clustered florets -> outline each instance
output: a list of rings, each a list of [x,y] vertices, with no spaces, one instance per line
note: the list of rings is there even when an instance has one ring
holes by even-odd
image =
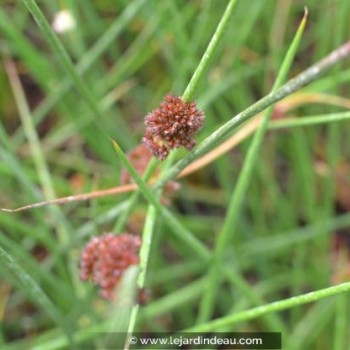
[[[146,130],[143,141],[146,147],[151,151],[153,155],[162,160],[166,158],[170,150],[183,146],[188,150],[192,149],[195,145],[194,136],[204,123],[204,113],[196,108],[195,102],[185,102],[179,97],[167,95],[164,100],[160,105],[160,107],[154,110],[145,117]]]
[[[109,233],[99,237],[94,237],[86,246],[81,256],[80,267],[80,278],[85,281],[91,279],[93,283],[100,287],[100,296],[106,299],[113,300],[115,293],[115,288],[119,283],[124,272],[129,266],[139,264],[139,260],[138,251],[141,244],[141,239],[137,236],[125,233],[118,235]]]

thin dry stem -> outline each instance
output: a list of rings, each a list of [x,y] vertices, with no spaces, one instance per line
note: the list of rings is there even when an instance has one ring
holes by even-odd
[[[104,190],[99,190],[87,193],[86,193],[64,197],[59,198],[47,201],[39,202],[31,204],[14,209],[10,209],[0,208],[0,211],[5,212],[17,212],[25,210],[32,209],[49,205],[54,205],[65,204],[74,202],[78,201],[82,201],[114,195],[124,193],[130,192],[138,188],[136,184],[125,185],[111,188]]]

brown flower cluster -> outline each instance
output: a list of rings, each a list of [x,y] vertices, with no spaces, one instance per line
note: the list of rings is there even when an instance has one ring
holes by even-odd
[[[195,145],[194,136],[204,123],[204,113],[197,109],[195,102],[185,102],[179,97],[167,95],[164,100],[160,105],[160,107],[154,110],[146,116],[145,120],[146,130],[143,140],[143,142],[153,155],[163,161],[172,149],[183,146],[188,150],[192,149]]]
[[[116,287],[119,283],[125,270],[130,266],[139,264],[139,260],[138,251],[141,244],[141,239],[137,236],[125,233],[118,235],[109,233],[99,237],[94,237],[86,246],[81,256],[80,267],[80,278],[85,281],[91,279],[93,283],[100,287],[100,296],[109,300],[113,300]]]

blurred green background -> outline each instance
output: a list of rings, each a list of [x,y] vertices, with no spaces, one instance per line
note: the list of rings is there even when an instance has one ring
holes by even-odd
[[[37,1],[38,5],[54,28],[89,93],[90,103],[79,92],[22,1],[0,0],[0,207],[12,208],[43,200],[118,186],[121,166],[109,139],[115,139],[126,153],[138,145],[144,130],[143,117],[158,105],[166,93],[182,95],[226,7],[227,1],[85,0]],[[329,286],[349,279],[350,211],[349,123],[342,122],[317,126],[269,131],[238,223],[239,230],[227,252],[227,264],[243,277],[252,289],[226,282],[220,289],[214,317],[226,315],[243,309]],[[350,38],[350,2],[346,0],[256,0],[240,2],[209,70],[195,94],[197,105],[206,113],[206,122],[198,138],[198,143],[225,122],[269,92],[279,67],[307,6],[309,13],[307,26],[291,74],[295,76]],[[79,253],[89,238],[112,230],[129,196],[125,194],[55,207],[45,207],[18,213],[0,213],[0,245],[40,286],[73,331],[93,328],[101,322],[111,322],[119,306],[99,300],[96,287],[78,280]],[[141,309],[137,329],[151,331],[177,331],[194,325],[198,308],[197,300],[205,287],[205,267],[184,244],[174,238],[158,218],[147,280],[151,295],[149,304]],[[181,188],[169,208],[197,237],[210,246],[223,221],[228,202],[249,144],[249,139],[205,167],[181,180]],[[281,331],[288,349],[345,349],[349,347],[349,302],[346,294],[238,325],[230,331]],[[1,348],[19,349],[32,342],[32,348],[48,349],[65,348],[63,331],[19,281],[11,269],[0,267]],[[350,68],[347,60],[301,91],[297,108],[284,108],[281,116],[297,117],[338,112],[350,107],[349,93]],[[147,205],[142,199],[129,218],[128,230],[136,234],[141,233]],[[62,32],[57,29],[58,15],[63,9],[71,16],[72,28]],[[22,84],[10,84],[9,69],[11,63]]]

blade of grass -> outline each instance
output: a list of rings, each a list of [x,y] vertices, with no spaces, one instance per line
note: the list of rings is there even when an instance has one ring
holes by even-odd
[[[269,124],[268,129],[275,130],[273,129],[290,128],[308,126],[312,126],[321,124],[325,124],[343,121],[348,121],[350,118],[350,112],[342,112],[338,113],[332,113],[312,116],[293,118],[287,118],[280,120],[273,121]]]
[[[145,287],[146,275],[147,267],[151,248],[152,238],[156,221],[156,210],[153,205],[149,205],[145,223],[144,225],[142,237],[142,245],[140,251],[140,272],[137,281],[138,286],[141,290]],[[139,309],[139,305],[137,303],[133,308],[131,314],[127,332],[129,334],[133,334],[135,327]],[[127,342],[125,345],[125,349],[127,349],[129,344]]]
[[[268,313],[273,312],[280,311],[295,307],[297,305],[301,305],[344,293],[350,292],[350,282],[345,283],[296,296],[287,299],[274,302],[261,306],[247,310],[231,315],[224,317],[184,330],[186,332],[209,332],[217,330],[217,331],[225,327],[230,327],[236,323],[257,318]]]
[[[229,23],[229,21],[238,2],[238,0],[230,0],[218,25],[215,32],[212,37],[210,42],[189,83],[182,96],[183,101],[189,101],[193,99],[193,95],[196,88],[197,88],[200,81],[203,77],[208,68],[223,37],[223,35]]]
[[[272,114],[272,107],[269,107],[266,111],[250,146],[236,185],[234,192],[233,192],[222,228],[217,240],[212,263],[209,272],[209,283],[208,287],[204,293],[200,305],[197,323],[202,323],[211,317],[214,307],[216,294],[218,286],[218,279],[219,271],[225,250],[229,242],[232,237],[232,233],[237,229],[237,223],[241,210],[242,203],[250,182],[251,177],[254,169],[267,127],[270,118]],[[277,90],[285,79],[289,71],[298,48],[306,22],[307,13],[306,11],[282,64],[271,92],[274,92]]]
[[[136,190],[130,197],[127,202],[127,206],[123,212],[120,216],[114,228],[114,232],[118,233],[122,231],[129,216],[137,202],[140,193]],[[155,158],[152,158],[150,163],[148,165],[143,176],[143,179],[146,184],[154,172],[154,171],[158,164],[158,163]]]

